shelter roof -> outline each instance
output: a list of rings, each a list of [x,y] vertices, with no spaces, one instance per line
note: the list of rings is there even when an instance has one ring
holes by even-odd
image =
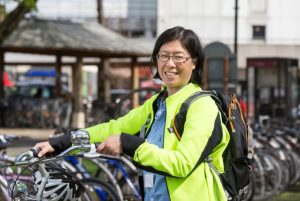
[[[151,50],[152,46],[146,45],[140,41],[127,38],[117,33],[110,30],[95,22],[78,23],[67,21],[32,19],[24,19],[7,39],[6,38],[0,48],[5,51],[30,53],[49,54],[75,55],[88,56],[118,57],[139,56],[147,56],[151,55]]]

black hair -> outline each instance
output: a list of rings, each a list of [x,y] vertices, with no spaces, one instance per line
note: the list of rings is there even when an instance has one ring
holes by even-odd
[[[201,85],[203,65],[204,64],[205,54],[202,45],[198,36],[191,30],[178,26],[165,30],[157,39],[152,53],[151,59],[151,63],[153,63],[157,69],[157,62],[156,57],[162,45],[169,42],[176,40],[180,41],[182,46],[188,51],[195,65],[195,69],[193,70],[191,78],[189,82],[190,83],[191,82],[196,84]],[[157,71],[153,78],[157,78],[161,79],[158,73]]]

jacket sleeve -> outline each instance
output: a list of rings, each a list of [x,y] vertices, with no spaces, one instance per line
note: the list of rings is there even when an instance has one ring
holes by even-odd
[[[71,140],[71,136],[70,132],[66,132],[65,134],[52,137],[53,138],[49,138],[49,143],[53,148],[55,150],[53,154],[56,155],[63,151],[64,150],[72,146]]]
[[[132,110],[127,114],[126,115],[115,120],[113,119],[106,123],[103,123],[84,129],[89,132],[91,142],[100,142],[104,141],[107,137],[113,134],[117,134],[126,133],[132,135],[139,133],[140,130],[143,124],[145,123],[148,116],[151,111],[152,106],[152,102],[155,97],[150,98],[152,99],[147,100],[144,104],[139,107]]]
[[[220,118],[218,110],[213,100],[209,97],[205,97],[198,100],[189,107],[183,133],[181,140],[173,150],[161,149],[155,145],[144,142],[139,146],[137,148],[134,154],[134,161],[140,165],[140,167],[149,171],[175,177],[185,177],[190,174],[195,167],[196,167],[200,157],[209,139],[214,131],[214,129],[217,118]],[[214,154],[214,157],[222,160],[222,153],[228,142],[228,138],[222,133],[222,138],[220,143],[216,148],[222,151],[215,152],[218,154]],[[165,137],[171,134],[169,133],[165,133]],[[219,128],[218,132],[222,132],[222,127],[221,130]]]

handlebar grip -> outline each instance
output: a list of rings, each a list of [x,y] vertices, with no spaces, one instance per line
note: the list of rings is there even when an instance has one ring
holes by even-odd
[[[30,151],[32,152],[32,156],[37,158],[38,156],[39,151],[40,153],[40,149],[35,148],[31,148]]]
[[[18,154],[15,158],[15,162],[19,162],[29,160],[29,159],[34,157],[36,158],[38,157],[39,149],[33,148],[30,149],[30,150],[26,152],[22,152]]]

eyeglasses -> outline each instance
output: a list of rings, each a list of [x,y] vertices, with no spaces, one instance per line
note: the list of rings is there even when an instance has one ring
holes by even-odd
[[[161,62],[166,62],[170,60],[168,59],[172,59],[174,63],[178,64],[182,64],[189,60],[190,58],[191,60],[191,57],[177,56],[173,56],[161,54],[162,55],[158,54],[157,53],[156,59]]]

